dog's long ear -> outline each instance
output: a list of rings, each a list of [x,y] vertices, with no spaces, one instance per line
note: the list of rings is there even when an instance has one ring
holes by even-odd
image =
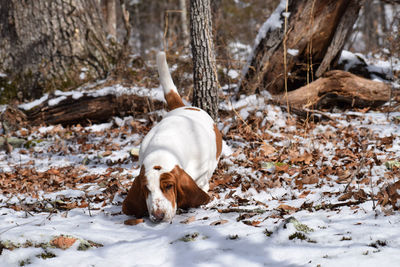
[[[136,218],[139,218],[145,216],[147,212],[146,200],[146,196],[145,179],[145,169],[143,165],[138,176],[136,177],[131,187],[125,200],[123,201],[122,210],[126,215],[135,215]]]
[[[177,200],[177,204],[178,208],[184,208],[184,209],[193,207],[197,207],[201,205],[209,202],[210,198],[208,194],[198,187],[192,178],[182,169],[176,166],[173,173],[176,178]]]

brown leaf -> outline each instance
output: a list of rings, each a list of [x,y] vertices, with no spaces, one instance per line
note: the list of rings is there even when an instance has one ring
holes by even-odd
[[[136,225],[144,222],[144,219],[140,218],[141,219],[129,219],[124,221],[124,224],[127,225]]]
[[[192,216],[188,218],[180,222],[180,223],[184,224],[188,224],[193,222],[197,219],[196,218],[195,216]]]
[[[289,168],[289,165],[287,164],[276,164],[275,167],[275,171],[278,172],[287,172]]]
[[[251,226],[258,227],[258,226],[261,222],[262,221],[252,220],[254,221],[247,220],[243,220],[245,221],[241,221],[245,224]]]
[[[266,143],[263,143],[263,145],[261,145],[261,149],[264,153],[262,154],[267,155],[274,153],[276,150],[273,146]]]
[[[306,176],[308,177],[305,177],[302,179],[302,183],[305,184],[314,184],[319,182],[319,178],[316,176]]]
[[[219,221],[215,221],[210,224],[212,226],[220,225],[224,224],[228,222],[228,220],[217,220]]]
[[[281,209],[285,211],[297,211],[297,208],[284,204],[282,204],[278,206],[278,209]]]
[[[353,196],[353,192],[348,192],[344,194],[337,199],[340,201],[345,201],[349,199]]]
[[[308,191],[304,191],[297,197],[300,198],[304,198],[310,193],[309,189]]]
[[[305,153],[301,155],[302,156],[292,157],[290,161],[293,163],[297,163],[302,162],[308,165],[312,160],[312,155],[306,152],[307,153]]]
[[[109,151],[105,151],[102,155],[102,157],[106,157],[112,154],[112,151],[108,150]]]
[[[50,243],[51,245],[56,247],[57,248],[63,249],[67,249],[73,245],[77,239],[78,238],[63,236],[58,236],[51,240]]]

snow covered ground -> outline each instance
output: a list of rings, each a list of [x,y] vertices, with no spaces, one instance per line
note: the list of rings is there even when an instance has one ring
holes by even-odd
[[[146,120],[136,120],[130,117],[114,118],[113,122],[85,127],[78,125],[72,127],[52,126],[20,130],[12,135],[24,140],[24,146],[13,150],[9,155],[0,150],[0,266],[251,266],[377,266],[396,266],[400,261],[400,190],[393,186],[399,179],[399,167],[388,166],[388,162],[396,163],[400,156],[400,113],[383,113],[379,111],[361,110],[343,113],[327,113],[333,120],[319,123],[301,123],[274,106],[266,104],[264,97],[248,96],[232,103],[222,102],[220,108],[224,111],[219,126],[226,142],[220,164],[211,184],[212,202],[203,207],[179,212],[171,223],[155,224],[146,219],[137,225],[125,225],[124,221],[131,218],[121,213],[121,203],[133,179],[138,174],[137,157],[130,152],[137,149],[143,136],[151,127]],[[241,117],[232,112],[233,107]],[[54,240],[62,240],[62,245]],[[350,189],[345,192],[347,183]]]

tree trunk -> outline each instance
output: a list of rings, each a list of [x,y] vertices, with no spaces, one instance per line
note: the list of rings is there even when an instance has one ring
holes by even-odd
[[[14,97],[18,92],[25,98],[37,98],[47,91],[51,91],[55,89],[63,90],[75,87],[88,81],[105,77],[111,69],[116,59],[115,55],[117,51],[116,47],[108,43],[101,19],[102,19],[98,0],[92,0],[81,1],[75,0],[68,1],[58,0],[51,1],[43,0],[27,1],[9,0],[0,2],[0,71],[7,75],[0,80],[0,86],[5,87],[7,92],[3,92],[0,98],[7,94]]]
[[[106,10],[106,17],[107,31],[110,37],[114,38],[114,40],[117,40],[117,28],[116,9],[116,0],[105,0]]]
[[[285,92],[285,76],[287,76],[287,90],[291,91],[313,81],[314,77],[319,77],[336,64],[344,44],[350,33],[359,11],[362,0],[329,0],[325,1],[289,0],[282,0],[275,12],[264,24],[257,37],[252,56],[240,86],[240,91],[250,94],[266,90],[274,94]],[[284,25],[284,15],[288,15],[287,25]],[[287,59],[285,75],[284,55]],[[288,13],[286,13],[286,1],[288,1]],[[279,17],[281,22],[276,24]]]
[[[286,95],[279,95],[275,96],[276,101],[282,104],[290,103],[288,105],[298,108],[309,108],[313,109],[328,108],[336,106],[347,108],[359,108],[379,106],[388,101],[390,97],[390,91],[391,89],[389,85],[381,82],[374,81],[357,76],[348,72],[337,70],[325,72],[324,76],[309,84],[293,91],[289,92],[286,99]]]
[[[190,14],[191,36],[191,43],[193,59],[194,84],[193,103],[196,106],[201,108],[210,114],[210,115],[215,121],[218,117],[218,85],[216,67],[215,58],[212,35],[212,24],[211,15],[210,0],[190,0]]]
[[[185,51],[189,51],[190,39],[188,26],[187,17],[187,9],[186,0],[179,0],[179,6],[182,12],[181,13],[182,32],[183,36],[182,36],[184,48]]]

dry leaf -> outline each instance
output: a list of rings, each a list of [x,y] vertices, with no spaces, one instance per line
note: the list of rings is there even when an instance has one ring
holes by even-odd
[[[112,154],[112,151],[108,151],[110,150],[106,151],[101,155],[104,157],[106,157]]]
[[[284,204],[282,204],[278,206],[278,209],[281,209],[285,211],[297,211],[297,208]]]
[[[78,238],[62,236],[59,236],[50,241],[50,243],[51,245],[56,247],[57,248],[63,249],[67,249],[73,245],[77,239]]]
[[[217,220],[219,221],[215,221],[210,224],[211,225],[213,226],[220,225],[224,224],[228,222],[228,220]]]
[[[144,219],[140,218],[142,219],[129,219],[124,221],[124,224],[127,225],[136,225],[144,222]]]
[[[266,156],[267,155],[274,153],[276,150],[273,146],[266,143],[263,143],[263,145],[261,145],[261,148]]]
[[[184,224],[188,224],[193,222],[197,219],[196,218],[195,216],[192,216],[188,218],[180,222],[180,223]]]

